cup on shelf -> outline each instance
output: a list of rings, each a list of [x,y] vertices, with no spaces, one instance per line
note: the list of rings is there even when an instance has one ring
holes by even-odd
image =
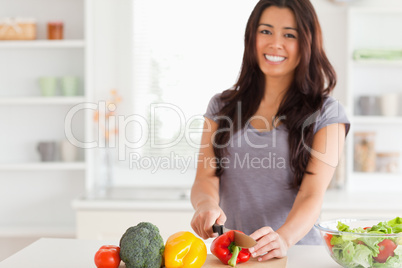
[[[76,76],[64,76],[60,78],[61,88],[62,94],[65,96],[74,96],[78,94],[78,90],[79,78]]]
[[[37,146],[37,149],[40,155],[42,163],[43,162],[52,162],[56,160],[56,142],[52,141],[41,141],[43,142],[39,142]]]
[[[400,153],[398,152],[382,152],[377,154],[376,158],[377,162],[377,171],[383,173],[398,173],[399,171],[399,162]]]
[[[77,161],[77,147],[72,144],[71,144],[69,140],[65,139],[60,142],[60,156],[62,161],[65,162],[73,162]]]
[[[359,115],[363,115],[367,116],[372,115],[377,115],[378,113],[378,97],[376,96],[371,95],[367,95],[365,96],[361,96],[359,97],[357,102],[359,110]]]
[[[55,77],[49,76],[39,77],[39,83],[42,96],[52,96],[56,95],[57,87],[57,78]]]
[[[47,36],[49,40],[62,40],[63,38],[63,26],[64,26],[62,21],[51,21],[47,23]]]
[[[376,157],[375,144],[376,132],[355,132],[354,135],[354,164],[353,164],[355,172],[375,172],[376,166]]]
[[[399,94],[395,93],[386,93],[388,94],[383,94],[380,99],[381,101],[381,114],[384,116],[396,116],[398,115],[399,101]]]

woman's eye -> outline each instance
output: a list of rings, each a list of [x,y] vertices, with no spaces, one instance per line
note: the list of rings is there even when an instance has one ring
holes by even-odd
[[[261,33],[264,34],[270,34],[268,35],[272,34],[269,30],[262,30]]]
[[[296,36],[292,34],[285,34],[285,37],[292,38],[296,38]]]

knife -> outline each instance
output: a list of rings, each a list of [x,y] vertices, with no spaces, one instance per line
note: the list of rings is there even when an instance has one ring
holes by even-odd
[[[249,248],[255,246],[257,242],[254,239],[247,235],[239,232],[238,231],[234,231],[234,241],[235,245],[240,247],[243,248]],[[212,227],[213,233],[218,233],[218,235],[221,235],[227,232],[232,230],[228,229],[222,225],[217,224],[215,223]]]

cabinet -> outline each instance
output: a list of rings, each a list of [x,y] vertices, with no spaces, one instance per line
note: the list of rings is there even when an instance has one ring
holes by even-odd
[[[348,138],[347,157],[348,161],[347,174],[348,181],[347,188],[353,191],[400,191],[402,187],[402,142],[400,138],[402,131],[402,111],[400,107],[402,103],[402,35],[400,31],[402,24],[402,7],[388,6],[390,7],[350,7],[348,11],[348,62],[347,93],[349,114],[352,125]],[[383,172],[385,164],[382,158],[386,155],[392,155],[391,159],[386,161],[393,161],[392,167],[387,166],[390,172]],[[374,57],[373,53],[383,52],[387,53],[391,50],[396,51],[391,57]],[[358,51],[370,57],[357,57]],[[359,166],[359,162],[365,162],[364,168]],[[368,139],[367,135],[372,135]]]
[[[59,145],[66,137],[65,122],[67,113],[76,105],[88,101],[91,95],[91,67],[88,63],[90,58],[90,44],[87,32],[89,19],[85,11],[89,10],[90,0],[42,0],[38,1],[18,0],[8,1],[0,0],[0,18],[11,17],[26,17],[35,18],[37,23],[37,39],[30,41],[0,41],[0,74],[0,121],[2,125],[0,135],[0,181],[2,185],[0,194],[5,202],[0,202],[0,237],[20,236],[21,232],[25,237],[54,236],[74,236],[75,230],[74,213],[70,204],[71,200],[85,191],[90,157],[84,150],[78,150],[76,160],[72,162],[61,161]],[[78,93],[72,96],[63,96],[59,83],[56,92],[53,96],[42,96],[38,80],[42,76],[56,77],[58,83],[63,76],[78,76]],[[77,140],[83,141],[88,140],[91,135],[91,115],[89,111],[83,110],[74,115],[71,121],[71,130]],[[56,158],[50,162],[42,162],[36,147],[40,141],[56,141]],[[62,20],[64,24],[64,40],[47,40],[47,21]]]
[[[182,211],[165,209],[163,210],[158,209],[150,211],[138,210],[128,210],[117,209],[109,211],[105,210],[79,211],[77,213],[77,238],[84,239],[96,239],[100,240],[119,239],[129,227],[134,226],[141,222],[151,222],[159,228],[162,238],[166,241],[170,235],[180,231],[188,231],[193,232],[190,223],[193,215],[193,211]]]
[[[173,234],[180,231],[189,231],[194,233],[191,227],[191,222],[194,212],[189,199],[175,200],[133,200],[123,199],[113,200],[107,199],[103,200],[99,199],[84,199],[74,199],[73,206],[76,212],[77,239],[84,239],[113,240],[119,240],[124,233],[129,227],[134,226],[141,222],[150,222],[157,226],[164,241]],[[205,242],[210,243],[214,239],[209,239]]]

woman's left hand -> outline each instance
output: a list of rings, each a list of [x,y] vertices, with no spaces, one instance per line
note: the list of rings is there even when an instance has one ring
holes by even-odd
[[[266,226],[266,227],[261,228],[256,231],[249,236],[253,238],[258,242],[255,246],[249,249],[249,250],[253,257],[258,257],[258,261],[263,261],[274,258],[281,258],[287,256],[288,246],[284,239],[282,238],[280,234],[276,232],[270,227]]]

